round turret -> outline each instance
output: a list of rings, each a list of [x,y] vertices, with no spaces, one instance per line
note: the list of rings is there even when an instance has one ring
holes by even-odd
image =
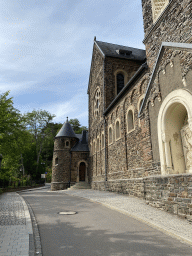
[[[67,189],[70,185],[70,175],[71,155],[71,148],[77,143],[78,139],[75,134],[67,118],[66,122],[63,125],[58,133],[55,138],[54,144],[54,148],[52,166],[52,175],[51,190],[60,190]]]

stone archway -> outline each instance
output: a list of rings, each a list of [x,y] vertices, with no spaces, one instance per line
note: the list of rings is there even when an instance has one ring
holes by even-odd
[[[162,174],[181,173],[186,173],[184,172],[192,173],[192,97],[191,93],[184,89],[180,89],[172,92],[166,97],[161,106],[158,117],[158,132],[159,148],[161,164],[161,170]]]

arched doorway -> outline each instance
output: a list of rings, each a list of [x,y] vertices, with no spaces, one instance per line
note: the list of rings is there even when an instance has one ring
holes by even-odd
[[[161,168],[162,174],[164,174],[192,172],[192,124],[191,120],[192,114],[192,96],[189,92],[185,90],[180,89],[172,92],[166,97],[162,104],[159,112],[158,121],[158,134],[161,164]]]
[[[81,162],[79,165],[79,181],[85,181],[86,171],[86,166],[84,162]]]

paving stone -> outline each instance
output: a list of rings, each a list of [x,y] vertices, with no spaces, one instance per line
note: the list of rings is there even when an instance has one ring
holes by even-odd
[[[0,196],[0,256],[22,256],[29,255],[29,234],[33,233],[30,216],[27,205],[23,199],[19,194],[15,193],[5,193]]]

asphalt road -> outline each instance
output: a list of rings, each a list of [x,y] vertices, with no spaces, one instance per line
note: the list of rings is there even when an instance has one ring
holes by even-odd
[[[97,203],[94,203],[84,199],[68,195],[64,193],[53,192],[49,192],[45,190],[40,190],[25,192],[20,194],[31,206],[35,215],[39,228],[40,233],[43,256],[90,256],[94,255],[111,256],[138,256],[142,255],[147,256],[182,256],[192,256],[192,247],[177,240],[143,223],[123,214],[105,207]],[[60,215],[57,213],[66,211],[73,211],[78,212],[74,215]]]

